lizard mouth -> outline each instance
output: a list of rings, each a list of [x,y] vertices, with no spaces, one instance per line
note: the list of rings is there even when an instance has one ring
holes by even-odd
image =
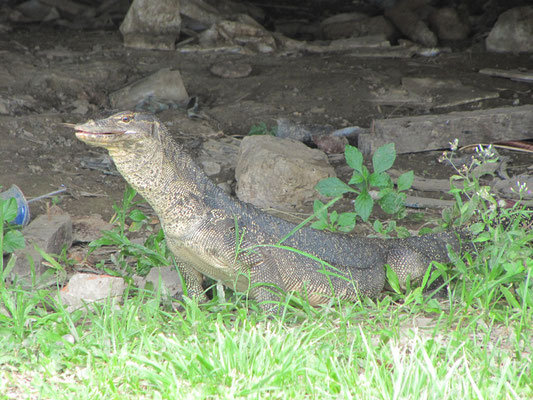
[[[109,140],[116,137],[124,134],[126,132],[122,131],[102,132],[93,132],[82,130],[76,130],[75,134],[78,139],[88,141],[102,141]]]

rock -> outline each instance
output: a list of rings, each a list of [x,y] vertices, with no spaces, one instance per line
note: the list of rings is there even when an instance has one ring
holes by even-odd
[[[175,49],[175,43],[179,36],[181,28],[180,2],[172,0],[161,0],[154,2],[147,0],[134,0],[129,9],[120,27],[120,31],[124,38],[124,45],[128,47],[152,49],[169,50]]]
[[[487,51],[503,53],[508,52],[533,52],[533,6],[525,6],[510,9],[501,14],[485,41]]]
[[[188,94],[182,80],[180,72],[176,70],[172,70],[168,68],[164,68],[149,76],[135,82],[110,94],[110,100],[113,107],[117,109],[126,109],[147,110],[152,112],[156,112],[177,106],[178,104],[187,102],[189,98]]]
[[[463,40],[467,38],[470,32],[470,27],[466,19],[462,19],[458,13],[454,8],[444,7],[436,10],[430,14],[429,19],[430,25],[434,31],[441,40]]]
[[[253,52],[266,53],[273,53],[277,48],[276,42],[272,34],[250,17],[246,15],[238,15],[236,20],[224,20],[215,24],[198,36],[200,45],[207,47],[211,47],[233,45],[241,46]]]
[[[339,14],[324,20],[320,24],[323,37],[330,40],[353,37],[371,36],[381,34],[388,40],[396,40],[397,32],[392,23],[382,16],[371,17],[365,14],[356,12],[354,13],[347,13]]]
[[[217,76],[224,78],[240,78],[248,76],[252,70],[252,66],[247,63],[236,63],[232,61],[226,61],[217,63],[211,66],[210,72]]]
[[[225,137],[218,140],[209,139],[202,143],[202,147],[197,160],[204,171],[211,179],[218,183],[229,180],[233,180],[235,167],[238,158],[240,141],[234,138],[229,137]]]
[[[158,290],[160,281],[162,285],[161,291],[163,295],[173,297],[178,294],[183,293],[180,276],[174,266],[167,266],[163,267],[156,267],[152,268],[146,277],[135,276],[134,279],[135,283],[138,287],[147,289],[147,284],[151,285],[154,291]]]
[[[313,141],[319,149],[323,151],[327,154],[335,154],[344,153],[346,145],[349,143],[346,137],[342,137],[330,135],[322,135],[320,136],[313,137]]]
[[[430,8],[428,0],[401,0],[394,6],[385,10],[385,14],[405,36],[415,42],[427,47],[435,47],[438,41],[436,36],[429,28],[424,21],[425,15],[429,13]]]
[[[15,265],[11,273],[12,280],[16,280],[24,286],[31,287],[32,279],[32,268],[36,278],[40,277],[48,268],[43,263],[43,258],[34,246],[37,246],[45,252],[49,254],[60,254],[64,246],[69,248],[73,241],[72,232],[72,222],[69,215],[60,211],[54,211],[58,214],[41,215],[36,218],[21,231],[26,239],[26,247],[15,251],[16,260]],[[59,210],[56,206],[55,210]]]
[[[245,137],[242,141],[236,171],[237,186],[236,193],[240,200],[251,203],[261,208],[271,208],[290,212],[308,210],[317,196],[314,186],[321,180],[325,178],[335,176],[335,171],[328,162],[327,157],[321,150],[311,149],[299,142],[291,139],[283,139],[265,135]]]
[[[37,101],[30,95],[21,94],[13,96],[5,97],[0,94],[0,114],[5,115],[13,115],[29,110],[34,110],[37,105]]]
[[[323,37],[330,40],[351,37],[354,33],[357,34],[357,24],[361,21],[370,17],[367,14],[358,12],[351,12],[349,13],[343,13],[334,15],[323,20],[320,25]]]
[[[126,288],[126,284],[123,278],[106,275],[98,275],[86,273],[77,273],[71,277],[68,284],[60,291],[59,295],[62,302],[68,306],[67,311],[72,311],[83,306],[84,304],[98,302],[104,302],[111,298],[120,298]]]
[[[211,5],[201,0],[180,0],[180,12],[184,17],[183,22],[187,27],[189,29],[196,31],[201,31],[206,29],[223,19],[223,17],[217,9]]]
[[[16,7],[16,11],[21,12],[21,17],[16,19],[18,23],[19,22],[49,22],[60,18],[58,10],[54,7],[44,4],[37,0],[30,0],[21,3]]]
[[[288,138],[303,142],[311,142],[315,136],[324,136],[334,131],[334,127],[332,125],[310,124],[303,124],[295,122],[285,118],[278,118],[277,123],[276,136],[282,138]]]

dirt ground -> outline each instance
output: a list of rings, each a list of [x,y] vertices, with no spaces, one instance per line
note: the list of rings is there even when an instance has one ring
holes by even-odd
[[[177,51],[137,50],[123,47],[119,31],[80,31],[24,25],[0,36],[0,93],[11,109],[0,117],[0,183],[5,191],[11,184],[17,184],[29,199],[65,186],[68,192],[60,197],[60,206],[73,215],[101,214],[107,219],[113,214],[112,203],[120,201],[125,184],[121,177],[108,171],[84,168],[91,160],[101,167],[105,159],[103,150],[91,148],[76,140],[73,129],[62,123],[75,123],[111,113],[108,94],[138,79],[165,67],[180,69],[188,95],[198,96],[201,111],[207,116],[207,122],[222,135],[244,136],[253,124],[264,122],[271,127],[278,117],[285,117],[298,122],[328,124],[339,128],[352,125],[370,127],[373,119],[423,114],[429,110],[401,106],[381,106],[368,100],[371,94],[379,89],[398,85],[403,76],[420,77],[455,78],[466,84],[499,92],[499,98],[430,112],[439,113],[533,103],[531,84],[478,74],[480,68],[533,69],[533,57],[529,55],[497,55],[473,50],[445,53],[435,57],[393,58],[358,58],[340,54],[316,55],[293,55],[183,54]],[[396,168],[402,171],[412,169],[420,176],[444,178],[453,173],[452,169],[436,162],[441,150],[400,156]],[[225,79],[213,75],[208,68],[224,59],[250,63],[253,69],[249,76],[237,79]],[[523,172],[531,163],[531,156],[518,153],[508,153],[512,158],[509,168],[512,174]],[[159,116],[177,136],[179,128],[175,122],[184,116],[184,110],[166,110]],[[203,137],[188,132],[181,139],[194,154]],[[39,201],[30,206],[33,217],[46,211],[47,201]],[[342,163],[335,163],[342,174]]]

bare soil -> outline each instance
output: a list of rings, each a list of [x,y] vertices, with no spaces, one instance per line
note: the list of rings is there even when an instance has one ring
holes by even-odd
[[[108,94],[136,80],[165,67],[180,69],[189,96],[198,96],[201,109],[210,125],[222,134],[236,136],[247,134],[252,124],[263,122],[272,127],[280,116],[307,123],[330,124],[339,128],[351,125],[370,127],[373,119],[429,113],[421,108],[408,108],[404,106],[380,106],[368,100],[371,93],[387,87],[398,86],[403,76],[420,77],[455,78],[467,85],[499,91],[500,98],[431,112],[439,113],[533,103],[531,84],[478,74],[480,68],[533,69],[533,57],[529,55],[497,55],[475,50],[450,52],[431,58],[421,57],[408,59],[358,58],[340,54],[283,56],[279,55],[183,54],[177,51],[136,50],[124,47],[118,31],[75,31],[32,26],[24,26],[0,37],[0,96],[9,106],[8,112],[0,116],[0,183],[5,191],[11,184],[17,184],[29,199],[65,186],[69,191],[61,197],[60,206],[73,215],[101,214],[108,219],[113,213],[112,204],[121,200],[125,184],[121,176],[112,173],[112,168],[104,171],[82,167],[94,160],[97,166],[105,168],[105,151],[91,148],[75,139],[73,128],[62,123],[75,123],[111,113]],[[400,170],[414,169],[416,174],[427,177],[445,178],[453,173],[452,169],[436,162],[441,150],[400,156],[396,166]],[[245,78],[227,79],[214,76],[209,70],[212,65],[227,60],[250,63],[253,71]],[[179,128],[175,122],[184,116],[184,110],[166,110],[159,115],[177,135]],[[531,156],[511,152],[511,172],[523,170],[531,165]],[[203,138],[192,133],[180,138],[194,152]],[[46,211],[47,201],[32,203],[31,212],[35,216]],[[336,163],[341,176],[347,174],[341,163]]]

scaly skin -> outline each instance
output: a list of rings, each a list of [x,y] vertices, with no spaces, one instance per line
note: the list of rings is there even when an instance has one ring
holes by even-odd
[[[220,281],[231,288],[240,291],[250,290],[250,295],[261,303],[262,308],[268,312],[277,312],[278,292],[303,291],[313,306],[325,302],[333,295],[342,299],[356,300],[359,295],[375,296],[383,289],[386,280],[384,265],[389,264],[399,277],[400,283],[403,287],[409,278],[414,283],[423,277],[431,261],[448,262],[446,244],[450,245],[458,252],[460,243],[456,233],[448,232],[404,239],[387,240],[328,233],[304,227],[282,242],[283,248],[273,246],[292,231],[295,225],[267,214],[230,196],[210,181],[181,146],[174,142],[166,128],[154,115],[123,111],[108,118],[74,126],[77,138],[91,145],[106,148],[125,180],[143,196],[159,216],[169,247],[177,259],[189,293],[200,300],[206,300],[201,283],[204,275]],[[298,253],[292,250],[297,249],[305,254]]]

